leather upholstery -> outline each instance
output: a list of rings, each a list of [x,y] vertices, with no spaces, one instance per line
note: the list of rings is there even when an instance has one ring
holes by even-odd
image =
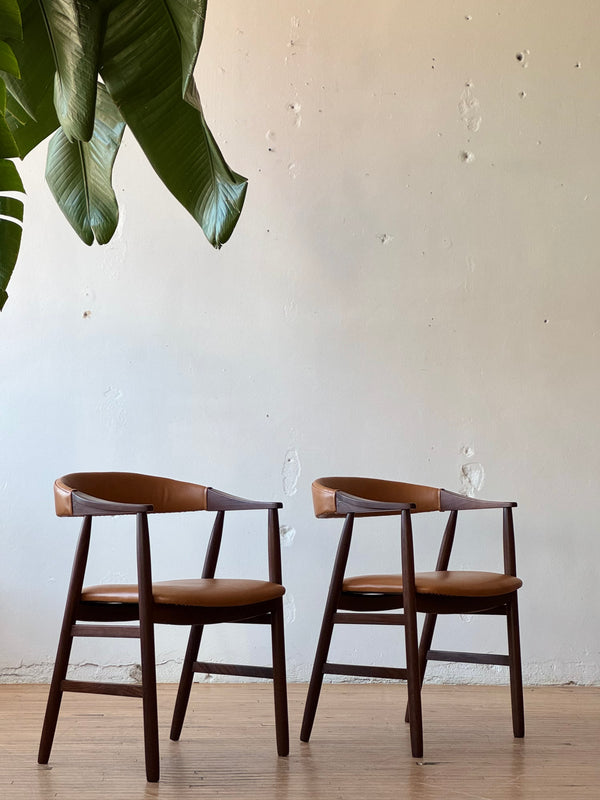
[[[264,581],[241,579],[184,579],[153,583],[153,599],[155,603],[160,604],[200,607],[229,607],[253,604],[275,599],[285,594],[285,588],[278,584]],[[94,585],[84,588],[81,597],[83,601],[93,602],[138,603],[138,584]]]
[[[329,477],[315,480],[312,485],[313,502],[315,515],[319,518],[342,516],[337,510],[336,495],[339,490],[355,496],[382,502],[413,503],[417,506],[412,513],[440,510],[440,489],[431,487],[378,479],[350,477]]]
[[[485,597],[498,596],[511,593],[522,587],[522,581],[515,577],[504,574],[474,571],[439,571],[415,573],[415,585],[417,594],[459,597]],[[379,574],[377,575],[364,575],[346,578],[343,583],[343,592],[383,594],[402,594],[402,576],[398,574]]]
[[[133,473],[110,472],[71,473],[55,481],[54,488],[56,515],[61,516],[73,516],[72,491],[78,491],[105,500],[123,503],[139,503],[152,504],[154,513],[206,510],[206,499],[207,489],[203,486],[175,480]]]

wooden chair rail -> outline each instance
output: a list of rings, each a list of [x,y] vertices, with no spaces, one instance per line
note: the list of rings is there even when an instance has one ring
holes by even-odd
[[[403,668],[362,665],[340,664],[326,662],[323,666],[323,674],[330,674],[361,677],[368,677],[390,679],[406,680],[408,675],[407,669]]]
[[[95,637],[118,638],[140,638],[140,629],[139,625],[124,626],[120,625],[90,625],[74,624],[71,629],[71,635],[79,637]]]
[[[334,624],[356,624],[379,625],[405,625],[405,616],[402,614],[364,613],[354,612],[350,613],[338,612],[334,614],[333,620]]]
[[[193,669],[195,673],[214,674],[273,679],[273,669],[268,667],[249,665],[229,664],[217,662],[194,662]]]
[[[428,650],[427,655],[427,660],[447,662],[464,663],[484,664],[506,666],[510,666],[510,659],[508,655],[466,652],[433,650]]]
[[[63,680],[61,683],[61,691],[107,695],[135,697],[142,698],[144,693],[142,684],[92,682],[69,680]]]

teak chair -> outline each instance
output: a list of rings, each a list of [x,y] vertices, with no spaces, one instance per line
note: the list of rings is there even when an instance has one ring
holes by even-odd
[[[517,600],[517,591],[523,583],[516,576],[516,567],[512,510],[516,503],[477,500],[438,488],[366,478],[333,477],[319,479],[312,484],[314,508],[317,518],[341,517],[345,519],[332,575],[303,718],[301,740],[307,742],[311,734],[324,674],[400,679],[407,680],[408,700],[406,719],[410,724],[412,756],[423,757],[421,690],[428,660],[508,665],[510,673],[513,730],[515,738],[524,736],[524,719]],[[448,570],[459,510],[503,508],[503,535],[504,573],[497,573]],[[406,668],[379,667],[329,663],[327,657],[335,624],[404,625],[405,631]],[[401,574],[385,574],[344,577],[355,518],[401,515]],[[508,639],[508,655],[431,650],[432,639],[438,614],[501,614],[507,617]],[[450,511],[434,572],[415,573],[411,513],[431,511]],[[417,611],[426,613],[419,645],[417,629]],[[395,609],[404,609],[402,614],[381,613]]]
[[[207,487],[168,479],[131,473],[72,473],[56,481],[54,486],[56,513],[60,516],[84,517],[75,557],[39,749],[38,762],[44,765],[49,760],[63,692],[89,692],[142,698],[147,781],[159,780],[159,758],[154,630],[155,623],[192,626],[171,728],[171,739],[178,740],[183,725],[194,671],[268,678],[274,682],[276,737],[279,756],[288,755],[288,728],[282,598],[285,590],[282,584],[278,516],[281,503],[244,500]],[[201,578],[152,582],[148,514],[187,511],[216,511]],[[105,585],[83,588],[93,516],[135,515],[137,538],[137,583],[132,585]],[[269,581],[214,578],[226,511],[267,509]],[[66,679],[73,638],[78,636],[140,638],[142,680],[140,684],[85,682]],[[220,622],[243,622],[268,624],[271,628],[273,668],[196,661],[204,625]],[[121,624],[134,621],[139,624]]]

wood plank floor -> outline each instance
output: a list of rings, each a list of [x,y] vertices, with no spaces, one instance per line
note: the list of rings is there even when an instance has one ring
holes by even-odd
[[[176,687],[160,685],[159,708],[161,723],[161,783],[147,785],[144,772],[140,700],[126,698],[66,695],[49,766],[37,766],[36,755],[47,690],[45,686],[0,686],[0,799],[5,800],[140,800],[148,798],[227,798],[245,800],[492,800],[596,800],[600,797],[600,688],[552,687],[526,689],[526,739],[513,740],[507,687],[427,686],[424,691],[425,758],[417,761],[410,756],[408,729],[403,722],[405,690],[397,685],[325,685],[310,744],[301,744],[298,737],[306,686],[290,685],[291,751],[289,758],[276,757],[270,686],[262,684],[236,685],[195,685],[181,741],[174,744],[167,736]]]

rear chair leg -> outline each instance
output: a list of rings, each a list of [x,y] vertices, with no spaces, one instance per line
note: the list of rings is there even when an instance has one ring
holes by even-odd
[[[194,675],[194,664],[197,660],[200,645],[204,626],[200,625],[194,625],[191,628],[186,652],[183,663],[181,676],[171,725],[170,736],[171,740],[175,741],[179,740],[181,733],[187,709]]]
[[[315,717],[323,680],[323,668],[327,659],[333,631],[333,623],[332,616],[327,615],[323,620],[308,691],[303,718],[300,739],[305,742],[309,741]]]
[[[334,616],[337,610],[342,592],[344,574],[348,558],[351,543],[354,521],[354,515],[350,513],[346,516],[337,552],[328,594],[308,692],[303,718],[300,739],[305,742],[309,741],[315,717],[323,680],[323,669],[327,659],[334,626]]]
[[[427,654],[431,647],[433,637],[438,614],[426,614],[421,635],[419,647],[420,688],[422,688],[427,665]],[[409,706],[407,702],[405,717],[406,724],[410,722]]]

